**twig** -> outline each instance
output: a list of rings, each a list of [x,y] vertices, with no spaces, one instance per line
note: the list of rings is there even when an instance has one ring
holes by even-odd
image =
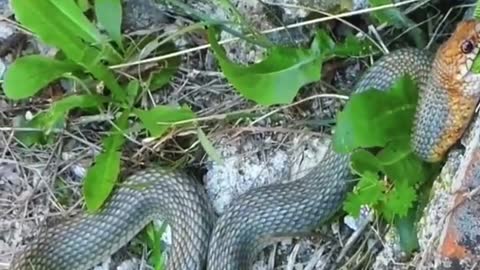
[[[285,27],[278,27],[263,31],[259,33],[266,34],[283,30],[305,26],[331,20],[357,15],[363,14],[371,12],[391,8],[398,7],[412,3],[422,1],[420,0],[408,0],[400,2],[369,8],[343,13],[322,18],[314,19],[307,21],[288,25]],[[115,65],[110,66],[111,69],[116,69],[128,67],[135,65],[140,65],[159,61],[197,51],[209,48],[211,44],[206,44],[199,46],[168,54],[160,56],[133,62]],[[217,43],[221,44],[229,43],[240,40],[240,38],[233,38],[222,40]]]

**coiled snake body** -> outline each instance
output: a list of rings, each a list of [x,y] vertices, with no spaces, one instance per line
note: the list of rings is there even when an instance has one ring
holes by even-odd
[[[339,208],[350,186],[347,180],[352,177],[349,170],[349,156],[336,153],[329,148],[322,162],[304,177],[292,182],[272,184],[249,191],[236,199],[220,218],[216,218],[202,185],[185,173],[157,168],[150,168],[132,175],[114,193],[99,213],[82,215],[67,221],[59,226],[47,229],[22,253],[15,258],[10,269],[15,270],[35,269],[40,270],[88,269],[101,261],[125,244],[156,216],[161,215],[172,228],[172,245],[170,249],[167,268],[171,270],[232,270],[249,269],[256,253],[273,237],[298,235],[309,232],[334,214]],[[417,81],[421,91],[412,136],[412,147],[420,158],[430,161],[441,161],[447,151],[462,134],[472,116],[479,97],[480,87],[480,77],[470,71],[474,57],[479,53],[480,22],[469,20],[460,23],[450,38],[431,56],[423,50],[410,48],[397,50],[381,58],[363,76],[356,85],[356,93],[372,88],[386,89],[400,76],[408,74]]]

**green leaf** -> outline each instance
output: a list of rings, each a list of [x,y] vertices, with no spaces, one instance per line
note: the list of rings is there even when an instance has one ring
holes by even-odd
[[[480,59],[479,55],[477,55],[474,60],[474,61],[472,65],[472,71],[477,74],[480,74]],[[478,20],[480,20],[480,2],[478,1],[477,1],[474,12],[474,18]]]
[[[387,146],[378,153],[377,157],[387,176],[392,180],[396,182],[406,182],[410,185],[413,186],[418,183],[428,180],[431,173],[431,166],[416,156],[412,151],[408,139],[398,140],[390,142]]]
[[[125,140],[122,131],[127,129],[128,123],[128,119],[129,111],[125,110],[121,115],[116,124],[120,129],[120,131],[113,127],[112,134],[103,140],[104,151],[95,158],[95,163],[88,171],[84,181],[83,192],[88,211],[92,213],[98,210],[103,204],[110,194],[117,181],[120,170],[121,153],[120,149]]]
[[[329,36],[325,30],[321,29],[320,30],[316,32],[314,40],[312,42],[311,46],[311,50],[316,52],[316,54],[325,56],[327,55],[331,55],[335,48],[336,44],[334,40]]]
[[[351,166],[354,172],[359,175],[362,175],[369,172],[378,172],[383,171],[383,167],[376,156],[370,152],[364,149],[358,149],[353,152],[351,156],[350,163],[351,161]]]
[[[201,144],[208,155],[216,162],[221,165],[223,164],[223,160],[222,160],[220,155],[213,146],[211,142],[208,139],[206,135],[200,127],[198,127],[197,130],[198,137]]]
[[[388,8],[386,9],[378,10],[374,11],[371,13],[376,20],[381,24],[385,23],[389,25],[393,25],[399,28],[407,24],[406,17],[401,13],[399,9],[395,8]],[[392,0],[369,0],[369,3],[374,7],[375,7],[392,4]]]
[[[86,48],[79,54],[73,56],[76,61],[83,65],[99,80],[104,82],[108,89],[112,91],[114,100],[122,103],[127,100],[127,95],[125,90],[121,87],[117,81],[115,76],[111,70],[107,67],[101,64],[102,54],[101,52],[96,50],[93,48]],[[69,55],[70,58],[72,55]]]
[[[3,86],[5,94],[8,98],[16,100],[31,97],[54,80],[61,78],[64,74],[78,70],[80,67],[71,62],[52,59],[38,55],[29,55],[18,59],[10,66],[5,75],[4,86]]]
[[[413,205],[413,203],[416,199],[416,193],[413,187],[409,185],[407,181],[402,181],[400,182],[396,182],[394,189],[387,193],[383,200],[382,211],[383,214],[387,220],[387,221],[391,222],[397,217],[405,217],[410,209]]]
[[[25,119],[25,117],[21,116],[15,117],[13,123],[14,127],[34,129],[39,129],[37,130],[16,130],[14,134],[17,139],[21,141],[25,146],[31,146],[37,144],[46,145],[54,142],[54,133],[52,132],[46,133],[44,128],[50,120],[46,112],[41,112],[36,115],[30,120]],[[57,129],[62,130],[65,126],[64,121],[57,121],[55,126],[50,126],[50,130]]]
[[[418,250],[420,246],[419,245],[417,234],[416,219],[416,207],[414,207],[409,210],[407,215],[405,217],[397,218],[394,223],[396,229],[399,235],[399,240],[400,246],[403,252],[407,253],[408,256],[413,252]]]
[[[322,55],[325,59],[329,59],[335,57],[344,57],[361,56],[373,52],[373,45],[370,40],[366,39],[359,39],[352,35],[347,36],[344,42],[336,42],[329,36],[325,30],[321,29],[317,31],[314,39],[311,45],[311,49],[317,53]]]
[[[119,47],[123,49],[122,36],[121,32],[122,14],[122,8],[120,0],[95,0],[95,10],[96,18],[105,29],[113,40],[116,42]]]
[[[88,94],[84,95],[75,95],[66,97],[61,100],[54,102],[47,112],[47,120],[44,124],[43,128],[47,133],[55,126],[58,121],[63,121],[68,115],[71,110],[77,108],[87,108],[98,107],[109,100],[101,96],[95,95],[91,95]]]
[[[480,19],[480,3],[478,0],[475,6],[474,13],[474,18],[479,19]]]
[[[474,61],[472,65],[472,71],[476,74],[480,74],[480,58],[477,54],[477,56],[474,60]]]
[[[68,96],[60,100],[53,103],[50,109],[54,117],[62,115],[66,115],[71,109],[78,108],[89,108],[99,106],[103,103],[107,102],[110,100],[100,95],[92,94],[86,94],[82,95],[76,95]]]
[[[98,155],[95,160],[95,165],[89,169],[85,178],[84,188],[83,191],[88,211],[93,212],[99,209],[109,195],[115,184],[120,170],[120,164],[121,152],[108,149],[107,151]]]
[[[89,2],[89,0],[77,0],[76,2],[80,9],[83,13],[87,11],[91,8],[91,6]]]
[[[379,152],[377,156],[380,161],[382,165],[390,165],[400,161],[405,158],[411,154],[411,150],[410,141],[408,138],[403,138],[398,140],[394,140],[386,145],[386,147]]]
[[[177,70],[173,68],[166,68],[150,73],[148,81],[149,86],[149,90],[152,92],[159,90],[170,82],[171,79]]]
[[[154,270],[159,270],[164,269],[165,265],[165,256],[162,254],[165,248],[161,240],[162,236],[165,232],[168,224],[164,222],[161,227],[157,229],[154,225],[149,225],[146,230],[147,236],[147,244],[151,251],[149,259],[149,263],[154,266]]]
[[[208,39],[215,56],[219,63],[225,76],[232,85],[245,97],[263,105],[283,104],[290,103],[296,95],[300,87],[320,79],[322,59],[314,50],[282,47],[273,47],[269,49],[268,56],[261,62],[248,66],[237,65],[229,60],[223,48],[216,42],[214,28],[208,28]]]
[[[175,122],[185,120],[193,119],[195,115],[188,107],[184,106],[179,108],[170,106],[161,105],[147,111],[138,109],[135,109],[134,112],[140,119],[146,129],[150,132],[151,136],[158,137],[164,134]]]
[[[357,57],[373,53],[375,51],[372,43],[369,39],[365,38],[364,39],[360,39],[352,35],[348,35],[343,43],[336,43],[334,52],[334,56],[341,57]]]
[[[127,97],[129,106],[131,107],[134,105],[136,97],[137,97],[139,89],[140,89],[140,84],[138,80],[134,79],[132,79],[128,84],[126,88],[127,92]]]
[[[337,124],[333,141],[334,149],[338,152],[350,152],[356,148],[383,147],[391,140],[404,139],[410,138],[410,133],[412,129],[414,115],[416,110],[418,94],[416,86],[412,80],[405,77],[396,81],[392,88],[385,91],[368,90],[351,96],[343,111],[338,114],[337,119]]]
[[[389,8],[371,12],[374,18],[381,24],[386,23],[387,25],[391,25],[398,29],[408,29],[407,33],[415,42],[418,47],[424,47],[426,44],[426,38],[424,32],[418,27],[417,23],[412,20],[407,16],[397,7]],[[376,7],[386,5],[393,4],[393,0],[369,0],[369,2],[372,7]]]
[[[83,66],[98,79],[104,82],[107,87],[114,93],[115,100],[122,102],[125,100],[126,96],[123,89],[117,82],[115,77],[111,71],[100,62],[105,55],[114,55],[114,50],[106,44],[102,44],[99,48],[90,46],[88,42],[99,42],[101,41],[98,33],[88,21],[79,8],[72,0],[47,0],[43,1],[29,0],[12,0],[12,5],[15,11],[17,20],[30,29],[48,44],[58,47],[65,53],[66,57]],[[112,61],[119,60],[114,58]]]
[[[77,4],[71,0],[45,0],[41,1],[31,0],[12,0],[12,6],[15,12],[16,18],[25,26],[39,35],[46,43],[60,47],[68,44],[58,44],[58,42],[66,36],[75,36],[84,40],[90,43],[102,43],[101,35],[91,22],[86,18]]]
[[[29,121],[22,119],[17,123],[19,127],[41,129],[38,131],[20,131],[16,132],[16,137],[27,145],[50,143],[52,136],[49,135],[53,130],[64,128],[66,120],[70,111],[77,108],[89,108],[98,107],[109,100],[100,96],[86,94],[88,95],[79,95],[69,96],[53,103],[48,110],[40,112],[37,114]]]
[[[343,206],[344,210],[354,217],[358,217],[360,213],[360,210],[363,205],[373,206],[377,204],[383,197],[384,186],[375,173],[366,171],[361,177],[359,182],[356,186],[354,191],[348,194]]]
[[[110,62],[115,63],[121,62],[122,58],[105,39],[83,13],[81,8],[72,0],[46,0],[42,1],[30,0],[12,0],[12,6],[15,12],[16,18],[19,21],[26,27],[36,34],[46,43],[61,49],[71,58],[76,59],[69,52],[76,49],[78,54],[80,49],[85,46],[95,46],[99,49],[103,50],[102,56],[107,58]]]

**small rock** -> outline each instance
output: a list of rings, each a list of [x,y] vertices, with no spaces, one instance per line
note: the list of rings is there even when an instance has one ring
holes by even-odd
[[[173,19],[167,16],[163,8],[152,0],[123,0],[123,16],[122,20],[123,24],[123,28],[128,32],[140,30],[153,29],[158,28],[166,23],[170,23]]]
[[[11,7],[10,2],[9,0],[0,0],[0,15],[4,17],[10,17],[13,13],[13,11]]]

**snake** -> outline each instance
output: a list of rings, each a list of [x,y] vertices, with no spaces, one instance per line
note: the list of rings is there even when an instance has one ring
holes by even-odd
[[[321,161],[302,177],[289,181],[281,181],[251,189],[234,199],[222,215],[217,217],[202,183],[185,170],[153,166],[136,171],[124,179],[97,213],[83,212],[55,226],[43,228],[35,239],[15,255],[10,266],[10,270],[78,270],[89,269],[102,261],[125,245],[155,218],[162,218],[171,228],[172,242],[168,250],[166,270],[251,270],[256,254],[278,237],[306,235],[333,217],[340,209],[348,191],[352,189],[353,174],[349,166],[351,154],[336,152],[331,142]],[[400,48],[383,55],[366,70],[355,84],[353,95],[367,91],[389,89],[399,77],[408,75],[417,83],[419,91],[411,137],[412,151],[421,159],[430,162],[441,161],[465,131],[474,114],[480,95],[480,76],[472,71],[473,63],[479,52],[480,22],[474,19],[467,19],[458,23],[449,38],[440,45],[435,53],[416,47]]]

